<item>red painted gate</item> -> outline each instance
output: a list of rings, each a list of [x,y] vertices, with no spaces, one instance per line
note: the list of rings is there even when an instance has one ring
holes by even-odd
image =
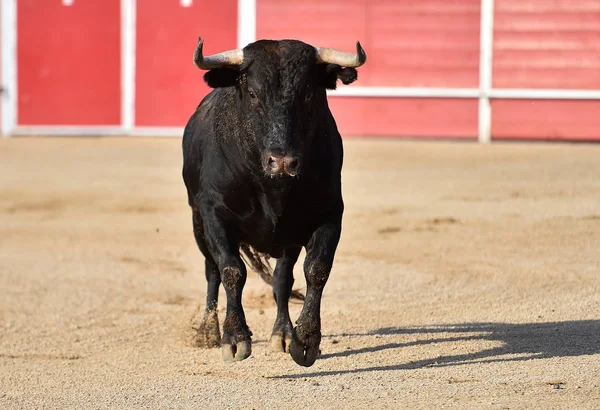
[[[209,54],[237,47],[237,0],[207,1],[209,0],[183,2],[179,0],[137,0],[136,44],[135,125],[143,127],[155,126],[179,127],[183,126],[201,100],[209,91],[203,80],[204,72],[193,65],[192,58],[198,36],[205,36],[205,53]]]
[[[120,0],[89,1],[77,0],[66,2],[43,0],[17,0],[17,11],[18,125],[120,125],[121,100],[120,81],[121,64],[120,49]]]

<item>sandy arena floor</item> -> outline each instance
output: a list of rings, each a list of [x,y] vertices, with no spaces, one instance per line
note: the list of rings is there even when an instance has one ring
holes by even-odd
[[[498,144],[483,146],[472,143],[346,140],[344,183],[346,210],[343,234],[333,272],[324,294],[322,356],[311,369],[297,366],[288,355],[271,353],[268,339],[276,312],[270,289],[251,273],[243,296],[247,318],[254,335],[253,355],[246,361],[230,364],[222,363],[219,349],[201,350],[190,346],[190,336],[205,298],[203,260],[193,241],[191,218],[180,173],[180,140],[122,138],[0,139],[0,408],[253,408],[257,409],[440,408],[551,408],[600,409],[600,145]],[[296,268],[296,285],[303,287],[303,272]],[[293,319],[301,306],[293,304]]]

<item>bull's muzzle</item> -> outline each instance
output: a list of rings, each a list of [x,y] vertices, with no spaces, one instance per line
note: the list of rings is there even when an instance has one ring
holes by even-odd
[[[279,175],[284,175],[295,176],[299,173],[300,167],[300,159],[298,156],[287,154],[282,155],[271,152],[268,152],[266,160],[266,172],[272,176]]]

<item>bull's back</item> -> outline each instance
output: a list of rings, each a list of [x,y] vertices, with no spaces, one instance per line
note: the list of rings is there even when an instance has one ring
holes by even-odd
[[[214,90],[203,99],[189,119],[184,130],[182,141],[183,161],[183,167],[182,174],[188,193],[188,197],[191,207],[192,203],[192,198],[198,194],[200,186],[199,182],[201,177],[200,173],[202,168],[202,164],[207,146],[207,142],[213,138],[214,130],[213,124],[215,111],[216,101],[219,97],[217,92]]]

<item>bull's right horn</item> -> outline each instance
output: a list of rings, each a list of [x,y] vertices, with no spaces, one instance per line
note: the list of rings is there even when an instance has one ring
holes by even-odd
[[[335,64],[349,68],[356,68],[362,66],[366,61],[367,57],[365,52],[358,41],[356,45],[357,50],[356,54],[328,48],[315,47],[317,63],[322,64]]]
[[[225,51],[220,53],[207,56],[203,56],[203,38],[199,37],[197,46],[193,56],[194,63],[200,70],[209,70],[215,68],[230,66],[240,66],[243,61],[243,49],[238,49]]]

